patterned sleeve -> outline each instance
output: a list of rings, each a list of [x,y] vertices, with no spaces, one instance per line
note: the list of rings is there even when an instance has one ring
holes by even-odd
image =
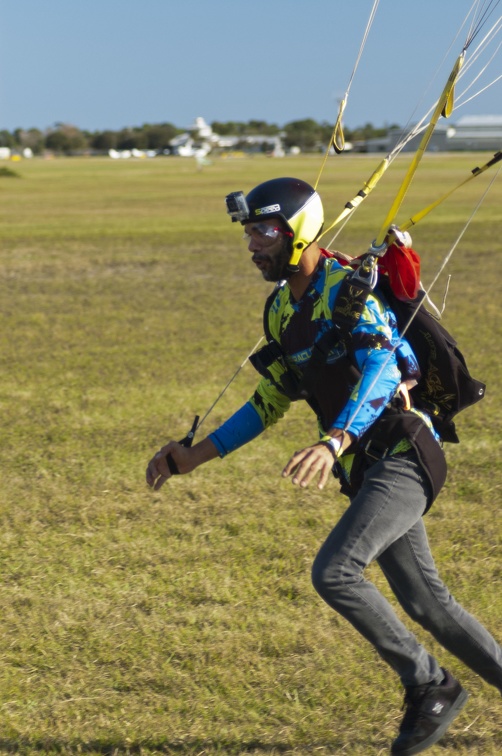
[[[220,456],[223,457],[254,439],[268,427],[278,421],[284,414],[290,406],[290,400],[276,389],[272,382],[263,377],[250,400],[227,420],[215,431],[208,436],[216,447]]]
[[[353,332],[352,342],[355,360],[361,373],[360,379],[354,388],[347,403],[332,427],[347,430],[357,437],[361,436],[375,421],[383,411],[387,403],[394,395],[401,381],[401,374],[398,368],[395,350],[400,344],[399,335],[389,322],[389,317],[383,305],[374,296],[369,296],[359,322]]]
[[[267,428],[281,419],[290,406],[291,400],[278,390],[270,380],[263,377],[256,389],[250,402],[260,417],[262,421],[264,428]],[[270,369],[272,373],[277,369],[277,365],[271,365]]]

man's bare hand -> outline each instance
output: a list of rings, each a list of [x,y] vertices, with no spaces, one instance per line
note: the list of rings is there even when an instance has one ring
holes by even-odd
[[[326,484],[330,475],[335,461],[332,451],[328,446],[319,443],[294,453],[282,472],[282,477],[293,476],[292,483],[306,488],[314,478],[319,474],[318,488],[322,490]]]
[[[185,474],[191,471],[195,467],[190,464],[191,460],[191,449],[183,446],[175,441],[170,441],[167,445],[163,446],[154,456],[149,462],[146,473],[146,483],[155,490],[159,490],[170,477],[177,472],[180,474]],[[169,460],[171,465],[170,469]]]
[[[171,441],[160,449],[149,462],[146,473],[146,483],[155,490],[159,490],[174,474],[188,474],[200,465],[218,457],[218,451],[210,439],[206,438],[190,447],[186,447],[175,441]]]

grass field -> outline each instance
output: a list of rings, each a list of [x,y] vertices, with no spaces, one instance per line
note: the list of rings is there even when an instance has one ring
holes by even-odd
[[[33,160],[15,164],[19,177],[0,176],[1,383],[0,604],[0,752],[30,754],[295,754],[386,754],[401,716],[402,693],[396,679],[353,630],[322,603],[310,586],[310,565],[320,544],[347,504],[333,480],[325,491],[297,489],[279,475],[292,450],[315,439],[315,422],[304,407],[296,404],[285,419],[255,443],[153,493],[144,486],[145,463],[163,442],[186,434],[195,413],[204,413],[259,338],[263,300],[269,288],[253,268],[239,230],[226,217],[223,196],[280,174],[315,181],[321,158],[301,157],[283,159],[216,159],[201,172],[190,159],[119,161],[100,159]],[[501,257],[502,183],[499,177],[469,225],[447,268],[452,275],[444,321],[457,337],[474,375],[488,383],[486,399],[458,419],[461,445],[448,447],[449,480],[427,519],[432,546],[443,575],[455,596],[501,639],[500,507],[502,499],[499,278]],[[502,710],[500,696],[415,627],[418,636],[472,693],[467,706],[432,754],[493,756],[502,752]],[[423,282],[427,285],[463,229],[491,177],[488,172],[459,191],[413,230],[414,245],[423,257]],[[426,155],[398,219],[405,219],[467,176],[491,155]],[[333,245],[353,254],[364,251],[380,227],[410,157],[398,159]],[[319,186],[330,221],[376,167],[375,156],[343,156],[329,161]],[[207,433],[249,397],[257,378],[247,365],[206,421]],[[377,569],[368,574],[388,594]],[[440,303],[446,275],[434,291]]]

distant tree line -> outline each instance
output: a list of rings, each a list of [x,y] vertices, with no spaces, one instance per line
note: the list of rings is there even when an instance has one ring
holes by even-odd
[[[170,141],[185,130],[177,127],[170,123],[152,124],[123,128],[117,131],[109,130],[90,132],[69,124],[57,123],[52,127],[43,131],[36,128],[24,129],[19,128],[12,131],[0,130],[0,146],[22,151],[28,147],[35,154],[42,154],[47,151],[58,154],[71,155],[86,153],[107,154],[110,149],[121,150],[150,150],[161,152],[168,150]],[[274,136],[280,135],[286,148],[297,146],[304,152],[315,151],[326,147],[332,134],[333,125],[326,122],[318,123],[313,119],[304,119],[291,122],[282,127],[259,120],[251,120],[247,122],[212,122],[211,126],[214,132],[222,136],[235,136],[243,138],[243,144],[247,135]],[[365,126],[354,129],[344,128],[346,141],[355,141],[385,135],[389,127],[376,128],[369,122]]]

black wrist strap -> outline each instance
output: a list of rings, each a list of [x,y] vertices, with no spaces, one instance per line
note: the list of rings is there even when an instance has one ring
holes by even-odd
[[[200,416],[196,415],[191,429],[189,432],[179,443],[183,446],[188,448],[192,446],[193,439],[198,426]],[[166,454],[166,461],[169,469],[172,475],[179,475],[180,473],[176,463],[171,454]]]
[[[166,455],[166,461],[169,469],[172,475],[179,475],[180,473],[175,461],[174,460],[171,454],[167,454],[169,455]]]

